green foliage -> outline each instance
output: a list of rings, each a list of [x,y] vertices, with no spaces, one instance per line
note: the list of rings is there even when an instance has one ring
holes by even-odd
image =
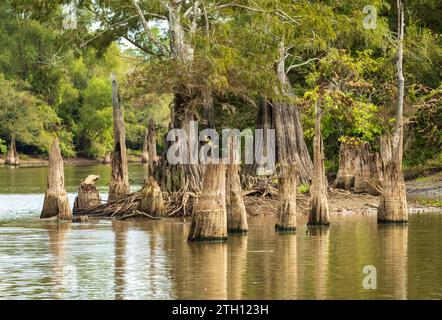
[[[61,120],[52,108],[37,98],[26,91],[17,90],[12,82],[4,79],[3,75],[0,74],[0,86],[2,89],[0,92],[0,136],[6,139],[10,139],[14,134],[18,142],[31,150],[41,153],[47,153],[49,145],[56,131],[59,135],[62,149],[66,155],[73,155],[71,136],[69,133],[65,132],[61,125]]]
[[[417,109],[413,115],[409,131],[409,146],[405,151],[405,160],[408,165],[413,165],[422,164],[431,159],[435,160],[442,164],[442,85],[431,91],[419,99],[416,105]]]
[[[310,190],[310,185],[306,183],[304,184],[300,184],[302,185],[298,186],[297,191],[302,194],[305,194],[309,192]]]

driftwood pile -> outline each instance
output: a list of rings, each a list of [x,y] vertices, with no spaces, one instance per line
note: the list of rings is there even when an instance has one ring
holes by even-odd
[[[153,179],[148,179],[146,183],[141,190],[120,197],[109,201],[109,202],[95,206],[82,208],[74,208],[73,212],[74,216],[84,216],[100,218],[108,218],[125,219],[139,217],[143,217],[155,220],[160,219],[165,211],[161,192],[159,191],[159,187]]]

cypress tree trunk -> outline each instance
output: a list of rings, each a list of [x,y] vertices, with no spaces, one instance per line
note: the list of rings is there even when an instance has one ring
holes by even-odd
[[[367,193],[376,196],[380,195],[378,184],[379,186],[381,182],[381,162],[378,153],[370,153],[369,149],[370,147],[368,143],[360,145],[359,160],[354,182],[354,193]]]
[[[106,151],[105,157],[104,155],[103,162],[101,163],[106,164],[110,164],[112,160],[111,152],[109,150],[107,153]]]
[[[242,191],[239,171],[240,169],[239,164],[240,158],[239,160],[238,146],[237,142],[232,138],[229,145],[230,151],[230,162],[227,166],[226,185],[226,199],[227,221],[227,226],[228,232],[235,232],[244,233],[248,231],[247,214],[242,195]]]
[[[311,206],[308,219],[308,225],[330,225],[330,219],[327,195],[327,181],[324,170],[324,159],[323,142],[321,130],[321,111],[316,103],[315,108],[316,117],[315,122],[315,135],[313,140],[314,160],[314,167],[312,185],[310,190],[311,196]]]
[[[115,77],[112,81],[112,96],[113,108],[114,130],[114,148],[112,160],[112,167],[111,180],[109,188],[109,200],[113,200],[129,193],[129,184],[128,171],[127,156],[125,140],[125,128],[124,121],[119,99],[117,84]]]
[[[148,143],[148,128],[146,128],[145,133],[145,135],[143,143],[143,148],[142,152],[141,161],[144,165],[145,164],[149,163]]]
[[[279,175],[279,203],[277,209],[277,223],[275,227],[276,231],[295,231],[297,226],[296,219],[296,194],[297,180],[299,173],[294,164],[281,164]]]
[[[62,220],[72,220],[72,215],[64,184],[64,165],[57,137],[53,142],[49,157],[49,163],[47,185],[47,190],[45,196],[43,207],[40,218],[49,218],[57,216]]]
[[[89,175],[86,179],[82,181],[78,189],[78,194],[76,198],[74,203],[74,207],[73,211],[84,209],[100,205],[100,199],[99,192],[94,183],[99,180],[101,176],[93,175]]]
[[[336,178],[335,183],[335,187],[339,189],[350,190],[354,187],[356,173],[358,165],[359,157],[359,149],[357,145],[349,143],[341,142],[340,146],[339,161],[339,167]]]
[[[203,187],[198,201],[195,205],[192,217],[192,221],[188,237],[188,241],[223,241],[227,239],[227,224],[226,201],[226,169],[225,165],[219,164],[207,164],[203,182]]]
[[[155,123],[152,118],[149,121],[148,128],[148,132],[147,147],[149,162],[149,169],[152,174],[157,166],[159,161],[156,148],[157,144],[156,140]]]
[[[301,122],[301,115],[298,107],[289,101],[294,98],[294,94],[285,70],[286,48],[283,41],[280,44],[280,54],[276,67],[281,89],[278,93],[287,97],[287,101],[274,100],[270,101],[263,97],[259,98],[259,108],[257,120],[257,128],[262,129],[275,129],[276,161],[280,163],[295,163],[298,167],[300,182],[307,183],[311,181],[313,166],[304,138]],[[256,169],[256,165],[251,168],[253,174]],[[267,154],[266,149],[263,154]]]
[[[402,170],[403,144],[403,110],[404,88],[404,78],[402,70],[403,58],[404,19],[404,9],[401,0],[397,0],[398,14],[398,54],[397,65],[398,87],[398,100],[396,114],[396,123],[392,138],[386,136],[381,143],[381,151],[383,175],[382,189],[382,193],[378,210],[378,223],[408,223],[408,215],[405,183]]]
[[[20,163],[18,154],[16,148],[16,140],[14,136],[13,136],[11,140],[10,147],[8,151],[6,156],[5,163],[7,165],[15,166],[19,166]]]

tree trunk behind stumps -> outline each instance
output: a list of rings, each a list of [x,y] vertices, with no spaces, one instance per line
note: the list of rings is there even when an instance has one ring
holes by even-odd
[[[246,233],[248,231],[247,214],[242,195],[242,191],[239,171],[240,169],[239,164],[240,158],[239,160],[238,143],[232,138],[229,145],[230,151],[230,161],[227,167],[226,174],[226,199],[227,221],[228,232]]]
[[[103,162],[101,163],[106,164],[110,164],[112,161],[112,155],[110,151],[108,151],[107,153],[106,151],[105,157],[104,155]]]
[[[219,164],[207,164],[205,170],[202,191],[199,197],[198,201],[195,205],[192,217],[192,221],[188,237],[188,241],[223,241],[227,239],[227,224],[226,201],[226,169],[225,165]]]
[[[72,215],[64,184],[64,166],[59,145],[58,139],[55,139],[52,146],[49,157],[49,163],[47,185],[47,190],[45,196],[43,207],[40,218],[49,218],[57,216],[62,220],[72,220]]]
[[[297,224],[296,221],[296,195],[297,181],[299,173],[294,164],[281,164],[279,175],[279,203],[277,209],[277,223],[274,228],[278,231],[287,232],[292,232],[296,231]]]
[[[143,148],[141,157],[141,161],[143,164],[147,164],[149,161],[148,144],[148,130],[146,127],[145,134],[145,135],[143,143]]]
[[[148,134],[147,145],[149,169],[152,175],[156,168],[159,161],[159,157],[157,155],[157,151],[156,149],[157,145],[155,127],[155,123],[152,118],[151,120],[150,118],[148,125]]]
[[[144,187],[141,191],[142,195],[141,201],[139,207],[139,211],[144,212],[151,215],[156,217],[165,216],[166,212],[165,211],[165,207],[162,195],[161,189],[155,180],[151,175],[150,177],[146,179]]]
[[[336,178],[335,183],[335,187],[339,189],[350,190],[354,187],[355,177],[359,159],[358,155],[359,149],[357,145],[349,143],[341,142],[340,146],[339,161],[339,167]]]
[[[382,193],[378,209],[378,223],[408,223],[408,215],[405,183],[402,170],[403,144],[403,111],[404,89],[404,78],[402,70],[403,58],[404,19],[404,9],[401,1],[397,0],[398,14],[398,42],[399,46],[398,51],[397,67],[398,85],[398,100],[396,114],[396,123],[392,138],[386,136],[381,143],[381,151],[383,175],[382,188]]]
[[[114,130],[114,148],[112,160],[112,168],[111,181],[109,187],[109,200],[114,200],[129,193],[129,182],[128,173],[127,154],[125,140],[125,126],[122,111],[120,105],[117,84],[115,77],[112,81],[112,96],[113,108]]]
[[[8,151],[6,156],[5,163],[7,165],[15,166],[19,166],[20,163],[18,154],[16,148],[16,142],[15,137],[12,137],[9,150]]]
[[[317,105],[315,107],[316,116],[315,125],[315,135],[313,140],[314,162],[314,167],[312,185],[310,190],[311,196],[311,205],[308,220],[308,225],[330,225],[330,219],[327,195],[327,181],[324,170],[324,157],[323,142],[321,130],[321,111]]]
[[[85,209],[97,206],[101,204],[100,199],[99,192],[96,186],[95,187],[95,182],[99,180],[101,176],[93,175],[89,175],[86,179],[82,181],[78,189],[78,194],[75,200],[74,205],[73,211],[75,212],[76,210]]]
[[[381,192],[379,192],[379,187],[381,180],[382,173],[381,172],[382,168],[381,162],[377,153],[371,153],[369,149],[370,147],[368,143],[365,143],[360,146],[359,158],[357,171],[355,176],[354,185],[354,193],[367,193],[374,196],[379,196]]]

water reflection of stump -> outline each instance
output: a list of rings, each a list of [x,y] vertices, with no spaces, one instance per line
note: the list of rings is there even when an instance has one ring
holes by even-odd
[[[228,299],[237,299],[235,300],[243,299],[243,283],[245,279],[246,275],[247,263],[247,259],[248,237],[243,235],[232,235],[229,240],[227,267],[227,275],[228,279],[227,285]]]
[[[65,276],[70,276],[70,273],[74,271],[69,269],[66,260],[65,248],[67,235],[71,228],[71,223],[59,221],[55,224],[51,224],[45,225],[46,230],[47,229],[49,237],[49,248],[54,258],[53,271],[52,273],[53,277],[55,291],[56,297],[60,298],[64,298],[63,292],[65,291]]]
[[[382,279],[382,284],[388,288],[388,294],[391,294],[393,299],[407,299],[408,269],[408,225],[401,225],[389,224],[383,225],[379,224],[378,227],[381,252],[381,261],[384,263],[378,272],[378,288],[380,284],[380,279]]]
[[[126,253],[127,237],[127,233],[128,227],[127,223],[119,221],[112,221],[112,228],[115,237],[114,240],[114,286],[115,300],[120,300],[124,299],[125,281]]]
[[[191,284],[196,295],[195,298],[200,299],[216,299],[223,300],[227,299],[227,249],[228,245],[225,243],[211,243],[209,244],[199,243],[189,245],[190,261],[192,263],[191,268],[193,274],[193,278]]]
[[[297,260],[298,266],[298,298],[307,299],[325,299],[327,296],[327,290],[329,274],[329,236],[330,231],[328,227],[320,226],[312,226],[308,228],[308,236],[306,237],[300,235],[298,246],[298,255],[299,259]]]
[[[274,286],[272,292],[267,292],[269,298],[275,294],[277,299],[296,299],[298,287],[298,265],[297,258],[298,260],[297,247],[297,234],[284,233],[279,235],[276,244],[276,249],[274,253],[276,261],[271,264],[278,266],[272,270],[269,270],[272,275],[271,278],[274,282]]]

